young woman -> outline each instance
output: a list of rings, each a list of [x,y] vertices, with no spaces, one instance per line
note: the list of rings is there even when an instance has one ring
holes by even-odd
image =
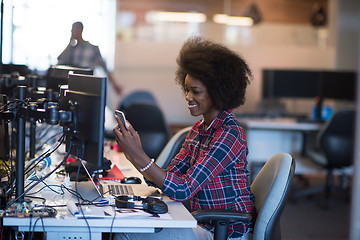
[[[178,67],[176,74],[176,80],[184,90],[189,111],[192,116],[203,116],[202,120],[196,122],[188,134],[181,150],[172,161],[166,170],[161,169],[146,155],[142,149],[139,136],[130,124],[128,132],[118,118],[119,123],[114,129],[116,139],[128,160],[143,174],[145,178],[161,188],[163,193],[176,201],[190,201],[190,210],[195,211],[199,209],[230,209],[249,212],[255,217],[254,197],[250,191],[250,184],[246,158],[247,152],[246,139],[242,128],[232,114],[232,109],[244,104],[246,88],[252,77],[250,69],[241,56],[224,46],[200,37],[192,37],[186,41],[181,49],[177,59]],[[116,239],[213,239],[212,225],[202,225],[195,229],[164,229],[158,233],[152,234],[118,234]],[[246,239],[252,229],[252,223],[248,224],[239,223],[230,226],[229,239]]]

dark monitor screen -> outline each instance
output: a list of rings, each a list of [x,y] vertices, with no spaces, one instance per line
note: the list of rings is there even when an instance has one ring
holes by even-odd
[[[356,98],[356,89],[357,76],[356,72],[346,71],[323,71],[322,74],[322,98],[327,99],[345,100],[354,101]]]
[[[0,143],[1,141],[0,148],[0,161],[8,160],[9,158],[9,138],[8,127],[8,123],[3,120],[0,119]]]
[[[91,75],[93,74],[93,70],[85,68],[80,68],[63,65],[57,65],[49,68],[46,75],[46,88],[48,89],[52,89],[56,92],[59,92],[60,86],[63,85],[67,85],[68,83],[68,76],[69,72],[71,72],[77,74]]]
[[[11,74],[16,73],[21,75],[19,76],[26,76],[30,74],[31,74],[31,70],[25,65],[21,64],[0,64],[0,73],[3,74]]]
[[[320,78],[320,73],[316,71],[290,70],[263,70],[263,85],[262,94],[263,98],[313,98],[319,95],[321,85]]]
[[[63,109],[72,111],[72,121],[68,123],[64,127],[69,129],[68,139],[72,145],[72,153],[78,157],[101,168],[103,163],[104,133],[105,114],[106,94],[106,87],[107,79],[88,75],[74,74],[69,74],[68,90],[65,91],[66,97],[70,104],[68,105],[69,109]]]
[[[0,161],[10,160],[9,159],[9,146],[10,142],[8,124],[5,120],[1,119],[0,120]],[[0,108],[6,104],[6,99],[5,95],[0,95]]]
[[[320,97],[320,99],[349,100],[353,101],[356,97],[356,82],[357,76],[356,72],[348,71],[344,71],[300,70],[263,70],[262,98],[309,98]]]

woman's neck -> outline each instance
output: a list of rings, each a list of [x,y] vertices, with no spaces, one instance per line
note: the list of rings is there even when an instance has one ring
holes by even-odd
[[[203,117],[205,124],[206,129],[208,129],[212,124],[215,119],[221,111],[219,110],[215,110],[210,113],[205,115],[204,113]]]

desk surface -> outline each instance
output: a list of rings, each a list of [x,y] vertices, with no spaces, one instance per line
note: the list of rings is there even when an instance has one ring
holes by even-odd
[[[47,239],[74,239],[74,237],[83,237],[88,238],[88,234],[91,234],[91,239],[101,239],[102,232],[154,232],[156,228],[196,228],[197,222],[181,203],[172,201],[167,197],[163,195],[163,199],[168,206],[169,212],[165,217],[156,218],[152,217],[136,217],[116,218],[86,219],[79,219],[75,217],[68,211],[67,207],[63,207],[57,208],[58,213],[55,218],[43,218],[42,221],[37,221],[36,226],[33,225],[37,219],[10,217],[4,217],[3,222],[4,226],[12,226],[17,227],[19,231],[34,231],[47,232]],[[106,153],[122,171],[125,176],[138,176],[142,175],[124,158],[123,154],[115,153],[111,151],[107,151]],[[69,201],[69,196],[61,196],[47,189],[40,192],[40,196],[46,199],[46,205],[52,205],[67,204],[64,202]],[[93,200],[97,195],[95,188],[90,182],[80,182],[78,185],[79,193],[88,199]],[[72,187],[74,189],[74,183]]]
[[[321,128],[322,124],[321,123],[311,122],[298,122],[296,119],[292,118],[277,118],[273,119],[269,118],[237,118],[237,119],[244,128],[255,129],[281,130],[298,131],[317,131]]]

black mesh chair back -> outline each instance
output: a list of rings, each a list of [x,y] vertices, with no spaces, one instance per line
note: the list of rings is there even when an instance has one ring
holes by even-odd
[[[318,137],[319,145],[325,156],[327,160],[326,168],[339,168],[346,167],[352,165],[354,142],[355,120],[355,110],[343,110],[336,113],[326,124],[323,128]]]
[[[160,108],[156,105],[149,103],[135,103],[126,108],[125,113],[127,119],[138,133],[140,135],[142,146],[146,154],[151,158],[156,159],[168,141],[169,139],[169,133],[167,124]]]
[[[132,92],[123,98],[120,103],[118,107],[118,109],[124,111],[133,104],[138,103],[150,103],[156,105],[157,105],[157,102],[155,98],[152,93],[146,90],[139,90]]]

